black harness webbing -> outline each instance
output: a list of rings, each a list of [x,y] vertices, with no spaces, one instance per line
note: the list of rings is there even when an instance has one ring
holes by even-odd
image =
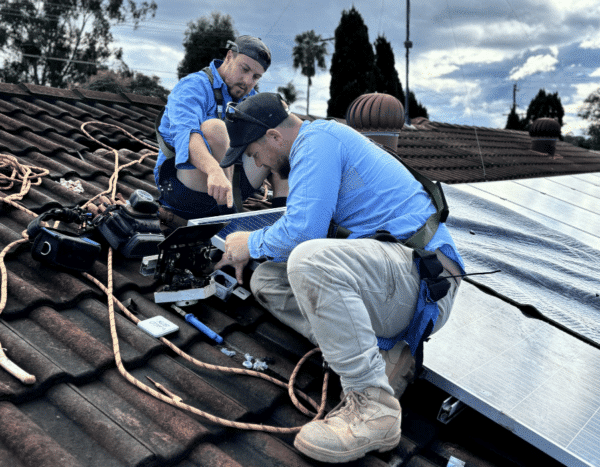
[[[449,214],[449,208],[442,189],[440,182],[434,182],[406,164],[404,162],[401,157],[389,148],[378,144],[378,145],[402,164],[424,188],[431,198],[436,211],[427,220],[424,225],[419,228],[416,233],[402,243],[407,246],[414,249],[422,249],[428,244],[435,234],[440,223],[446,222]]]
[[[160,125],[166,106],[165,106],[157,116],[155,120],[155,131],[157,140],[159,147],[167,159],[175,158],[175,148],[164,140],[158,129]],[[217,115],[219,119],[223,120],[224,110],[224,98],[221,88],[214,88],[214,76],[209,66],[208,66],[200,70],[207,75],[214,94],[217,110]],[[241,168],[236,164],[234,168],[233,180],[232,187],[234,203],[238,211],[241,212],[243,202],[240,187],[240,172]]]
[[[449,208],[444,195],[440,182],[433,182],[423,175],[403,162],[399,156],[389,148],[380,144],[375,143],[402,164],[424,188],[430,197],[436,210],[418,230],[411,237],[401,242],[412,249],[422,249],[428,244],[435,234],[440,223],[446,222],[449,212]],[[327,237],[334,238],[347,238],[352,232],[346,228],[336,225],[331,221]]]

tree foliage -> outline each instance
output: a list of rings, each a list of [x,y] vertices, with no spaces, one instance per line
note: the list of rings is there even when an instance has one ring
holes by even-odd
[[[0,77],[3,81],[14,83],[24,82],[55,87],[65,87],[69,84],[84,82],[89,76],[96,74],[98,70],[113,55],[120,60],[122,55],[122,50],[113,50],[109,47],[113,40],[111,26],[124,23],[133,23],[134,28],[149,15],[154,16],[157,6],[154,1],[114,0],[6,0],[0,8],[1,25],[0,30],[0,49],[6,57]]]
[[[289,105],[293,104],[298,98],[298,93],[293,83],[289,81],[286,86],[279,86],[277,89],[278,93],[279,93],[283,96],[287,103]]]
[[[591,122],[586,131],[586,135],[590,136],[589,143],[591,149],[600,150],[600,88],[593,92],[585,99],[583,109],[577,114],[582,118]]]
[[[429,119],[428,111],[427,111],[426,107],[421,104],[421,102],[418,102],[415,95],[413,91],[409,91],[409,110],[410,118],[413,119],[419,117],[423,117]],[[404,101],[403,104],[404,106]]]
[[[507,118],[507,122],[505,128],[506,129],[516,130],[521,131],[525,131],[526,129],[527,123],[525,119],[520,118],[516,110],[516,105],[513,105],[509,114]]]
[[[374,44],[375,54],[368,38],[368,30],[357,10],[353,6],[350,11],[344,11],[340,22],[335,32],[335,49],[332,59],[331,72],[330,99],[328,103],[328,116],[344,117],[349,106],[353,100],[363,94],[376,91],[393,95],[405,106],[405,95],[395,65],[395,59],[391,44],[384,36],[378,36]],[[429,118],[427,110],[416,98],[412,90],[409,94],[409,112],[411,118],[422,117]]]
[[[534,99],[530,102],[525,119],[527,126],[531,125],[537,118],[555,118],[562,127],[563,123],[564,110],[557,92],[548,95],[544,89],[540,89],[540,90]]]
[[[293,60],[293,66],[295,69],[300,68],[302,74],[307,77],[307,100],[306,113],[309,114],[310,88],[312,81],[312,77],[315,76],[317,66],[325,71],[326,67],[325,58],[327,54],[327,47],[321,36],[316,34],[313,29],[297,35],[295,38],[295,45],[292,52]]]
[[[386,93],[395,97],[405,106],[405,95],[399,77],[398,73],[395,67],[395,59],[391,44],[384,36],[378,36],[375,42],[375,58],[376,80],[376,91],[382,93]]]
[[[179,64],[177,69],[179,80],[187,75],[198,71],[209,65],[212,60],[224,56],[221,49],[225,47],[228,40],[234,41],[236,37],[236,32],[233,26],[233,21],[230,15],[223,15],[218,12],[214,12],[208,17],[201,17],[195,22],[190,22],[185,32],[185,37],[183,43],[185,54],[183,59]]]
[[[90,77],[88,81],[80,86],[85,89],[106,92],[119,93],[126,92],[148,96],[158,97],[162,99],[166,102],[170,91],[160,84],[160,78],[157,76],[148,76],[138,72],[134,72],[125,67],[124,69],[117,71],[105,69],[101,70],[95,75]]]
[[[373,48],[369,40],[367,28],[360,13],[353,7],[348,11],[344,10],[339,24],[335,31],[335,48],[332,58],[332,62],[330,70],[331,75],[330,94],[328,105],[327,115],[331,117],[344,118],[348,108],[354,99],[365,93],[372,92],[376,89]]]

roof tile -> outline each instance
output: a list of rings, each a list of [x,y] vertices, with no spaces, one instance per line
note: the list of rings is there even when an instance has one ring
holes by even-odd
[[[117,373],[105,297],[98,287],[80,274],[57,270],[32,259],[29,244],[23,244],[7,255],[8,301],[0,321],[0,342],[11,359],[38,378],[34,385],[26,387],[2,370],[0,376],[0,466],[41,465],[123,466],[170,465],[252,465],[260,467],[315,464],[293,448],[293,436],[232,430],[170,406],[142,392]],[[80,128],[84,122],[96,121],[114,124],[143,139],[154,142],[154,120],[164,104],[160,99],[131,95],[58,90],[42,87],[0,84],[0,151],[16,156],[21,163],[47,168],[51,174],[32,188],[19,204],[39,213],[56,206],[73,207],[106,190],[114,167],[113,153],[87,137]],[[161,315],[180,327],[167,338],[199,361],[241,369],[245,353],[268,358],[268,375],[287,381],[300,357],[313,347],[310,342],[277,321],[251,298],[244,302],[233,296],[226,303],[212,297],[186,309],[225,338],[224,346],[218,346],[165,305],[153,302],[158,282],[139,273],[140,261],[113,255],[114,295],[125,302],[139,320]],[[540,174],[600,171],[600,155],[558,141],[554,158],[531,151],[528,133],[471,127],[416,120],[413,128],[401,131],[397,148],[404,161],[434,179],[449,183],[524,178]],[[128,372],[147,385],[149,376],[196,407],[224,418],[282,426],[297,426],[309,421],[290,402],[287,389],[249,376],[228,374],[197,367],[142,331],[117,309],[115,315],[121,353]],[[355,464],[360,466],[407,465],[446,465],[448,452],[432,419],[414,412],[420,401],[407,399],[403,406],[403,438],[399,447],[389,453],[371,453]],[[118,151],[120,167],[148,153],[148,149],[112,126],[88,124],[85,131]],[[127,198],[138,187],[158,197],[153,175],[155,152],[141,163],[120,171],[117,190]],[[4,246],[19,238],[33,217],[3,202],[0,206],[0,244]],[[301,369],[296,384],[300,389],[318,400],[322,382],[321,356],[313,356]],[[108,276],[105,251],[90,272],[105,284]],[[339,377],[330,376],[328,409],[338,403]],[[60,177],[81,181],[84,193],[78,194],[60,185]],[[219,350],[225,346],[238,352],[230,358]],[[0,196],[17,193],[20,187],[15,186]],[[414,393],[421,396],[422,386]]]
[[[128,103],[128,100],[121,95],[112,93],[90,90],[82,88],[76,88],[72,91],[80,95],[85,99],[104,102],[109,102]]]
[[[54,88],[46,86],[35,85],[35,84],[22,83],[21,86],[28,90],[31,94],[36,95],[55,98],[75,100],[79,100],[80,97],[76,92],[65,89]]]

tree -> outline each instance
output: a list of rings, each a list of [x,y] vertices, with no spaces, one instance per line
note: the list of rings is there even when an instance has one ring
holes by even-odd
[[[86,89],[105,92],[119,93],[126,92],[148,96],[153,96],[161,98],[166,102],[170,91],[162,86],[158,76],[148,76],[138,72],[131,71],[126,67],[118,71],[106,69],[101,70],[95,75],[91,77],[79,87]]]
[[[578,116],[591,122],[585,133],[590,136],[589,142],[591,150],[592,149],[600,150],[600,87],[585,99],[583,108],[578,114]]]
[[[516,111],[516,105],[513,105],[509,114],[507,118],[507,122],[505,128],[506,129],[516,130],[520,131],[524,131],[526,128],[526,120],[520,118]]]
[[[389,94],[397,98],[405,107],[405,95],[395,65],[395,59],[392,47],[389,41],[383,36],[378,36],[375,42],[375,67],[376,91]],[[414,94],[411,90],[409,93],[409,111],[411,119],[419,117],[429,118],[427,110],[421,103],[417,101]]]
[[[307,77],[308,81],[307,88],[307,102],[306,113],[309,114],[310,87],[312,83],[312,78],[316,73],[316,66],[324,70],[326,69],[325,57],[327,54],[327,47],[321,36],[316,34],[314,29],[297,35],[295,38],[295,45],[292,52],[293,58],[293,66],[295,69],[300,68],[303,75]]]
[[[328,116],[344,118],[347,110],[352,101],[364,93],[372,92],[376,89],[374,69],[374,52],[368,37],[368,29],[358,11],[353,7],[348,11],[344,10],[339,24],[335,31],[335,50],[332,56],[330,94],[327,112]]]
[[[291,81],[285,86],[281,86],[277,88],[278,93],[279,93],[283,96],[289,106],[297,100],[298,94],[294,85]]]
[[[154,0],[139,2],[139,7],[134,0],[30,0],[7,0],[0,8],[1,27],[0,32],[0,51],[5,54],[4,66],[0,73],[0,79],[6,82],[16,83],[23,82],[62,88],[70,84],[83,82],[90,76],[96,74],[98,70],[113,54],[119,61],[122,56],[122,49],[111,50],[110,45],[114,39],[109,29],[114,25],[132,21],[135,29],[148,15],[154,16],[157,6]]]
[[[419,117],[423,117],[429,120],[428,112],[426,108],[419,102],[417,100],[413,91],[409,91],[409,110],[410,118],[413,119]]]
[[[179,64],[177,70],[179,80],[187,75],[198,71],[209,65],[213,59],[222,57],[224,55],[221,49],[226,46],[228,40],[234,41],[236,37],[236,32],[233,27],[233,21],[230,15],[223,15],[218,12],[213,12],[210,17],[201,17],[195,22],[188,23],[188,27],[185,32],[185,37],[183,43],[185,54],[183,59]]]
[[[545,90],[541,89],[536,96],[530,103],[527,112],[525,120],[528,126],[532,124],[537,118],[555,118],[562,127],[563,123],[564,110],[557,92],[553,94],[547,94]]]
[[[376,92],[389,94],[395,97],[405,106],[405,95],[399,77],[397,70],[395,68],[395,59],[391,44],[384,36],[378,36],[375,43]]]

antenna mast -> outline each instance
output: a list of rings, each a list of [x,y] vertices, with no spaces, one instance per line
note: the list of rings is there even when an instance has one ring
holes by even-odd
[[[405,121],[407,125],[411,125],[409,114],[409,51],[413,44],[409,39],[410,19],[410,0],[407,0],[406,23],[406,40],[404,44],[406,49],[406,83],[405,106]]]

